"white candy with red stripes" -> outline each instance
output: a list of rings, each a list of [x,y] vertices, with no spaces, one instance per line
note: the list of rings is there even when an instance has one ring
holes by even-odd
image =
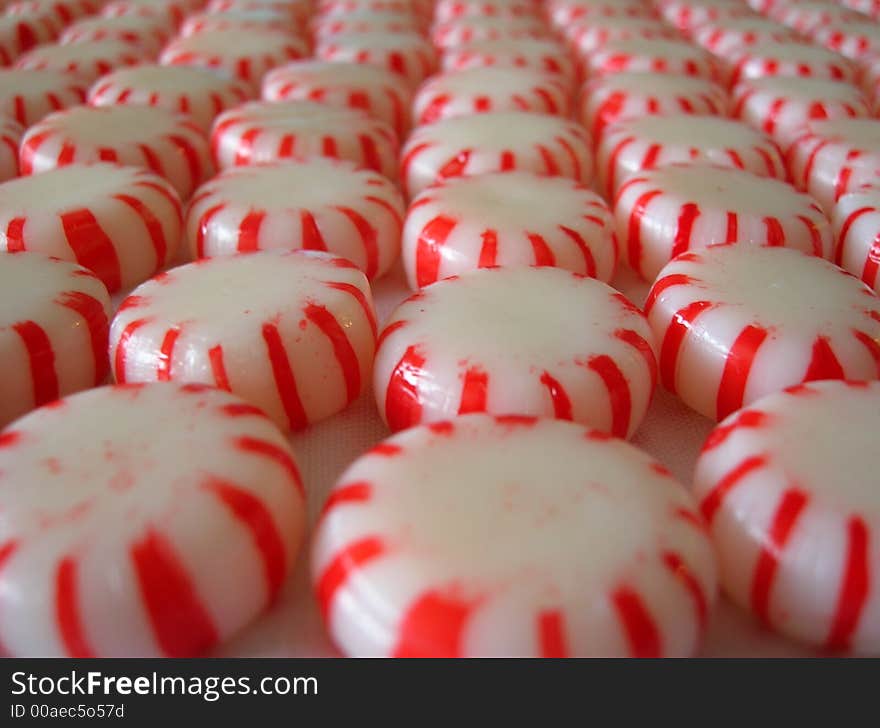
[[[401,139],[409,129],[410,107],[412,92],[406,81],[397,74],[383,68],[364,64],[307,60],[294,62],[269,71],[262,80],[262,98],[267,101],[290,101],[301,100],[316,101],[332,107],[357,109],[390,125]]]
[[[0,117],[0,183],[18,176],[20,169],[18,151],[25,129],[18,122],[6,117]]]
[[[765,397],[719,425],[710,436],[697,463],[694,487],[719,557],[721,581],[727,594],[765,626],[830,651],[848,651],[864,655],[880,656],[880,542],[880,506],[874,453],[880,418],[880,382],[815,382]]]
[[[865,58],[875,56],[880,52],[880,25],[862,20],[817,27],[811,35],[812,41],[855,61]]]
[[[179,29],[179,36],[186,37],[204,32],[229,31],[249,32],[253,31],[262,32],[266,30],[286,32],[306,36],[305,29],[297,27],[297,22],[287,12],[267,7],[266,8],[234,11],[196,13],[188,16]]]
[[[356,33],[337,34],[319,40],[315,49],[315,57],[319,60],[374,65],[391,71],[403,77],[413,88],[434,72],[437,66],[437,56],[435,50],[429,41],[417,33],[366,32]]]
[[[880,0],[840,0],[839,4],[856,12],[861,13],[870,17],[876,21],[880,15]]]
[[[173,32],[180,24],[189,11],[198,9],[200,2],[191,2],[187,0],[110,0],[102,9],[100,15],[108,18],[135,16],[161,19],[165,21],[168,31]]]
[[[88,43],[68,44],[64,45],[56,44],[40,46],[19,57],[14,66],[16,69],[37,70],[47,69],[69,72],[82,81],[90,82],[118,67],[133,66],[146,60],[148,56],[146,49],[124,41],[111,39]]]
[[[71,393],[101,384],[108,374],[107,348],[109,321],[112,311],[108,291],[93,274],[80,266],[34,253],[7,253],[0,256],[0,285],[4,293],[4,305],[0,314],[0,355],[4,363],[4,373],[0,380],[0,428],[31,410]],[[4,436],[0,433],[0,450]]]
[[[843,268],[861,279],[876,292],[880,293],[880,222],[880,189],[869,186],[863,189],[843,195],[833,207],[832,224],[836,238],[834,261]]]
[[[773,76],[804,77],[852,83],[858,81],[858,72],[856,66],[849,60],[838,54],[819,46],[803,43],[786,43],[768,42],[746,47],[732,64],[728,74],[728,79],[731,86],[743,80]]]
[[[61,25],[67,25],[84,16],[96,13],[100,7],[100,3],[95,0],[15,0],[5,5],[3,13],[8,16],[32,16],[47,13],[53,14]]]
[[[40,122],[30,127],[22,139],[20,151],[21,171],[23,175],[35,174],[77,162],[110,161],[148,169],[165,178],[172,184],[182,199],[187,199],[198,184],[213,172],[208,143],[202,130],[187,117],[158,107],[140,106],[121,106],[101,107],[79,106],[49,115]]]
[[[541,17],[541,4],[539,0],[438,0],[434,6],[433,17],[435,22],[444,22],[458,18],[480,16],[487,16],[504,18],[524,16],[531,17]]]
[[[721,74],[717,60],[707,51],[683,40],[651,39],[631,39],[610,42],[584,58],[584,67],[588,76],[597,76],[627,71],[659,73],[666,73],[704,78],[708,80],[717,80]]]
[[[505,18],[486,16],[472,16],[452,20],[434,25],[431,32],[431,39],[435,46],[442,51],[480,41],[489,41],[539,39],[552,39],[552,35],[542,19],[531,17]]]
[[[392,432],[469,413],[518,414],[574,420],[621,438],[630,438],[644,418],[655,385],[656,363],[651,332],[643,314],[625,297],[601,281],[557,268],[516,266],[477,269],[430,285],[405,301],[392,314],[381,335],[374,365],[373,388],[380,413]]]
[[[719,420],[768,394],[807,381],[827,379],[878,379],[880,368],[880,299],[865,285],[826,260],[792,249],[735,244],[717,246],[679,256],[664,268],[651,289],[645,309],[659,347],[660,378],[663,386],[704,416]]]
[[[311,11],[311,3],[306,0],[209,0],[206,6],[206,10],[219,16],[232,12],[260,11],[271,10],[286,14],[295,22],[302,22],[306,20]],[[191,10],[200,10],[204,0],[191,0],[195,6]]]
[[[228,30],[205,32],[186,37],[178,37],[166,45],[159,57],[160,64],[194,66],[218,71],[229,77],[238,79],[258,86],[264,74],[272,68],[308,55],[308,47],[304,41],[289,33],[266,30],[261,32],[253,31]]]
[[[13,118],[20,124],[27,127],[39,121],[49,113],[84,103],[88,85],[63,71],[46,70],[0,69],[0,114]]]
[[[793,142],[788,152],[789,169],[794,183],[809,192],[829,213],[840,196],[848,192],[858,190],[863,184],[876,183],[880,178],[880,121],[873,119],[838,119],[811,121],[807,123],[804,133]]]
[[[718,21],[722,22],[743,17],[754,17],[756,13],[740,0],[656,0],[655,4],[666,21],[683,31],[690,32],[706,23]]]
[[[658,19],[648,17],[613,16],[577,23],[563,31],[575,52],[583,59],[611,43],[627,40],[649,40],[654,39],[681,40],[681,35],[676,29]]]
[[[301,159],[318,156],[349,160],[363,168],[375,170],[392,179],[397,177],[398,140],[390,126],[357,110],[336,108],[314,101],[255,102],[230,109],[216,118],[211,135],[212,154],[220,168],[275,161],[292,158]]]
[[[441,59],[443,69],[448,71],[487,67],[514,68],[524,68],[539,71],[559,78],[566,84],[573,83],[577,75],[573,59],[565,47],[555,40],[522,40],[478,41],[446,50]]]
[[[374,171],[357,169],[351,162],[319,158],[307,161],[236,167],[225,170],[198,189],[188,209],[186,226],[188,243],[193,256],[199,258],[258,250],[299,248],[328,251],[353,262],[371,279],[382,276],[398,258],[405,207],[400,193],[391,181]]]
[[[57,38],[61,26],[55,17],[48,13],[43,13],[30,16],[6,16],[0,15],[0,65],[12,65],[16,59],[29,50],[36,46],[50,43]]]
[[[430,78],[420,87],[413,100],[413,121],[418,124],[427,124],[449,118],[496,111],[521,111],[550,114],[566,117],[570,114],[568,89],[563,82],[539,71],[487,67],[442,73]]]
[[[121,69],[103,76],[93,84],[88,94],[88,102],[94,106],[131,105],[144,105],[158,107],[187,115],[206,131],[210,129],[213,119],[225,110],[251,99],[255,95],[250,85],[241,81],[225,78],[206,69],[183,66],[140,65],[133,68]]]
[[[785,180],[787,173],[783,158],[774,142],[760,132],[741,122],[707,116],[692,116],[651,116],[626,120],[606,129],[597,152],[597,166],[602,186],[608,199],[613,199],[618,187],[634,174],[678,163],[704,163],[744,170],[760,176]]]
[[[782,2],[772,4],[767,10],[768,16],[792,28],[798,32],[808,36],[819,28],[843,23],[860,22],[868,22],[864,17],[855,12],[832,1],[824,0],[787,0]]]
[[[61,35],[59,42],[63,44],[78,44],[109,40],[118,40],[144,48],[150,56],[156,55],[169,40],[170,34],[166,24],[161,19],[138,16],[124,16],[115,18],[92,17],[81,20],[68,26]]]
[[[880,55],[861,61],[859,65],[860,73],[860,77],[859,82],[861,87],[869,97],[876,109],[880,98]]]
[[[228,393],[205,387],[154,384],[147,386],[104,387],[63,399],[59,406],[41,408],[0,433],[0,507],[6,516],[0,529],[4,589],[0,595],[0,639],[9,655],[79,657],[117,656],[197,657],[231,636],[275,602],[296,559],[305,528],[305,494],[288,441],[260,411]]]
[[[143,169],[96,163],[65,166],[36,175],[18,178],[0,186],[0,251],[32,251],[78,263],[95,273],[112,293],[126,289],[146,279],[176,259],[182,229],[180,200],[171,185],[160,177]]]
[[[334,36],[353,36],[359,34],[414,34],[419,34],[421,30],[421,23],[414,17],[398,14],[361,11],[340,16],[328,17],[316,16],[311,19],[309,25],[316,42],[330,41]]]
[[[111,325],[109,349],[112,369],[117,382],[179,381],[203,383],[231,391],[265,411],[280,428],[298,430],[337,413],[357,399],[369,379],[376,338],[376,322],[370,290],[365,276],[349,261],[313,251],[271,251],[217,257],[174,268],[137,287],[121,305]]]
[[[624,16],[658,18],[657,12],[651,3],[644,0],[546,0],[546,12],[552,25],[561,32],[573,24],[588,24],[595,21],[601,22],[601,18]]]
[[[724,89],[711,81],[696,77],[640,72],[621,72],[589,80],[581,89],[580,119],[591,133],[594,141],[599,141],[605,128],[616,121],[653,115],[693,115],[726,116],[728,107],[728,98]]]
[[[692,497],[659,462],[629,444],[572,423],[511,416],[471,415],[400,433],[367,452],[348,468],[328,497],[312,545],[312,577],[321,611],[334,643],[350,656],[447,657],[691,656],[698,651],[717,594],[715,556]]]
[[[742,82],[733,91],[733,115],[760,129],[786,149],[801,134],[808,120],[870,117],[872,113],[868,101],[857,87],[846,83],[808,78],[788,77],[757,78]]]
[[[609,282],[614,276],[618,254],[613,217],[604,201],[580,183],[563,177],[544,177],[528,172],[499,172],[453,179],[428,188],[414,199],[407,214],[403,234],[403,264],[410,287],[416,289],[444,278],[478,268],[519,265],[554,266]]]
[[[772,20],[758,16],[746,16],[708,22],[695,27],[691,34],[693,41],[723,59],[734,60],[747,48],[754,45],[772,43],[805,43],[806,39],[790,28]]]
[[[524,112],[493,112],[449,119],[415,129],[401,151],[401,182],[406,193],[412,197],[431,184],[451,177],[476,175],[488,172],[519,170],[571,178],[589,185],[593,175],[593,164],[588,135],[580,125],[558,117]]]
[[[319,0],[316,4],[316,14],[325,17],[344,17],[354,13],[370,12],[407,17],[412,17],[422,22],[428,22],[432,12],[433,6],[433,0]]]
[[[833,238],[829,220],[813,199],[781,180],[758,176],[736,168],[702,165],[675,164],[658,169],[645,171],[632,177],[619,188],[614,209],[619,239],[629,266],[647,280],[652,281],[669,261],[682,253],[725,242],[751,246],[760,245],[792,247],[823,258],[831,257]]]

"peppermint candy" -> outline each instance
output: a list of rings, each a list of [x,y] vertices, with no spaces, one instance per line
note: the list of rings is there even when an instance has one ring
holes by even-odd
[[[358,398],[369,375],[376,339],[375,316],[366,277],[348,261],[321,253],[275,251],[217,257],[174,268],[136,288],[122,304],[110,327],[110,359],[117,383],[168,381],[203,383],[233,392],[267,413],[280,428],[298,430],[340,411]]]
[[[0,350],[7,368],[0,384],[0,428],[34,408],[53,402],[62,396],[101,384],[108,374],[107,347],[109,321],[112,311],[107,290],[93,274],[80,266],[34,253],[6,253],[0,256],[0,278],[7,301],[0,316]]]
[[[827,261],[792,249],[738,245],[720,245],[679,256],[662,270],[649,295],[644,309],[659,344],[660,379],[664,386],[701,414],[719,420],[769,394],[804,382],[826,379],[878,379],[880,372],[880,300],[867,286]]]
[[[577,421],[618,437],[631,437],[643,418],[653,393],[656,369],[651,333],[641,312],[621,294],[600,281],[556,268],[519,267],[475,270],[428,286],[396,308],[381,334],[374,367],[374,390],[379,410],[392,432],[473,412],[532,415]],[[583,324],[588,310],[591,325]]]

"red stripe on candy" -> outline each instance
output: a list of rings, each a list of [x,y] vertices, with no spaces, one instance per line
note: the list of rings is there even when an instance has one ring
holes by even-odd
[[[331,493],[325,502],[321,512],[321,518],[325,517],[328,512],[341,505],[355,503],[366,503],[372,496],[372,487],[367,481],[359,481],[335,488]]]
[[[202,165],[195,149],[190,142],[184,137],[177,135],[169,135],[167,138],[182,154],[186,162],[190,178],[190,186],[197,185],[202,175]]]
[[[324,306],[311,303],[306,306],[304,311],[306,318],[318,327],[330,342],[345,381],[347,397],[346,404],[350,404],[360,394],[361,382],[360,364],[356,353],[343,329],[333,314]]]
[[[690,246],[693,226],[697,218],[701,214],[698,206],[694,203],[687,203],[682,206],[680,214],[678,218],[671,256],[673,258],[688,250]]]
[[[132,547],[131,556],[142,598],[158,644],[163,653],[170,657],[188,657],[202,653],[218,641],[219,635],[212,617],[203,604],[190,575],[171,544],[164,535],[150,528]]]
[[[407,610],[402,619],[398,629],[398,642],[393,651],[393,657],[457,657],[463,654],[463,633],[476,603],[444,595],[435,591],[429,591],[418,598]]]
[[[629,383],[612,358],[606,355],[592,357],[588,363],[588,367],[599,375],[605,385],[609,398],[611,413],[611,432],[615,437],[625,438],[628,433],[632,404]]]
[[[614,334],[615,337],[637,350],[643,357],[651,377],[652,389],[656,384],[658,371],[656,357],[653,348],[649,342],[636,332],[632,330],[622,329],[617,329]]]
[[[107,286],[111,293],[117,291],[121,285],[120,265],[114,243],[102,228],[92,212],[84,208],[63,213],[59,217],[68,243],[78,263],[96,273]]]
[[[640,596],[634,591],[628,587],[620,587],[610,596],[629,643],[631,656],[641,658],[656,658],[661,656],[660,636],[652,617],[644,605]]]
[[[262,562],[267,588],[267,601],[270,605],[276,601],[285,577],[287,559],[284,545],[273,517],[261,500],[246,490],[228,481],[210,475],[204,487],[215,494],[223,505],[227,507],[234,517],[250,534]]]
[[[167,255],[167,243],[161,222],[145,204],[140,199],[124,194],[118,194],[113,197],[126,205],[136,213],[143,223],[150,238],[156,257],[156,271],[165,264]]]
[[[377,231],[359,212],[347,207],[337,207],[337,210],[347,217],[355,228],[360,238],[365,253],[366,261],[366,268],[365,273],[370,279],[377,274],[379,259],[379,252],[377,244]]]
[[[560,226],[560,230],[571,239],[583,256],[586,275],[590,277],[596,277],[597,273],[597,268],[593,254],[583,237],[575,230],[565,226]]]
[[[826,642],[827,648],[833,650],[844,650],[849,648],[852,635],[856,631],[870,591],[869,548],[869,529],[860,517],[852,517],[847,524],[848,540],[844,571],[840,586],[838,600],[831,629]]]
[[[300,213],[302,243],[303,249],[310,250],[314,250],[327,251],[327,246],[312,214],[309,211],[303,210]]]
[[[55,366],[55,354],[50,340],[44,330],[39,325],[32,321],[18,322],[12,326],[24,344],[28,356],[29,366],[32,382],[32,395],[35,406],[40,406],[57,399],[59,395],[59,388]]]
[[[226,207],[226,203],[220,203],[209,208],[203,213],[198,222],[196,241],[196,247],[197,257],[201,258],[205,257],[205,245],[210,223],[213,218],[222,210]]]
[[[238,232],[238,237],[237,250],[240,252],[249,252],[259,250],[260,246],[259,235],[261,226],[266,216],[265,211],[261,211],[251,210],[241,221]]]
[[[756,565],[751,590],[751,606],[759,620],[766,625],[770,625],[769,614],[770,598],[780,559],[799,518],[807,503],[807,496],[798,490],[792,489],[785,492],[772,520]]]
[[[422,230],[417,241],[416,256],[416,273],[418,286],[422,287],[434,282],[438,279],[440,266],[442,258],[442,247],[446,242],[450,234],[456,225],[457,221],[441,214],[428,222]]]
[[[540,379],[541,384],[546,388],[550,396],[554,412],[554,417],[558,419],[569,420],[573,419],[571,401],[563,385],[548,372],[544,371]]]
[[[316,593],[321,612],[325,622],[328,620],[333,600],[337,592],[355,571],[386,553],[386,549],[382,542],[376,537],[369,537],[353,543],[338,552],[319,578],[316,587]]]
[[[489,379],[488,374],[477,367],[472,366],[465,373],[458,415],[486,411],[488,383]]]
[[[382,331],[377,340],[376,348],[379,349],[387,338],[392,334],[406,325],[406,320],[399,320],[387,325]]]
[[[534,266],[554,266],[556,261],[554,256],[551,250],[542,236],[537,234],[526,234],[532,246],[534,255]]]
[[[378,333],[377,321],[374,312],[363,291],[355,285],[340,282],[330,281],[325,284],[330,288],[344,292],[352,296],[358,303],[362,309],[370,327],[375,341]]]
[[[496,265],[497,253],[497,234],[495,230],[487,229],[480,235],[482,240],[478,265],[479,268],[493,267]]]
[[[136,331],[148,323],[148,319],[137,319],[126,325],[121,334],[117,343],[114,361],[114,373],[116,380],[120,385],[126,382],[126,366],[127,346],[129,341]]]
[[[280,399],[291,429],[297,430],[305,428],[308,424],[308,419],[299,395],[295,378],[283,341],[276,325],[267,323],[262,326],[262,335],[267,348],[267,354],[269,358]]]
[[[764,328],[754,325],[749,325],[743,329],[732,345],[726,359],[718,391],[716,403],[716,417],[720,420],[742,407],[750,370],[758,350],[768,336],[768,332]]]
[[[216,345],[209,350],[208,355],[213,377],[217,387],[227,391],[231,391],[231,389],[225,366],[223,354],[223,350],[221,345]]]
[[[174,346],[180,334],[180,328],[171,328],[165,334],[160,349],[158,360],[156,376],[157,381],[170,381]]]
[[[305,492],[300,472],[294,460],[285,449],[269,441],[245,436],[235,439],[235,446],[241,451],[267,458],[273,461],[283,469],[300,495],[305,499]]]
[[[422,410],[418,386],[422,373],[421,369],[425,362],[425,358],[419,354],[414,346],[409,346],[393,371],[386,392],[385,407],[386,419],[390,428],[394,431],[402,430],[417,424],[421,421]]]
[[[642,253],[641,230],[641,221],[650,202],[663,193],[659,190],[651,190],[642,194],[636,201],[632,209],[628,224],[628,257],[631,267],[635,270],[640,270]]]
[[[718,510],[729,493],[734,488],[753,472],[766,466],[768,461],[765,455],[751,456],[740,463],[724,476],[717,484],[705,497],[700,505],[701,512],[706,522],[710,525]]]
[[[674,576],[687,590],[693,602],[701,633],[706,627],[708,619],[708,606],[706,597],[700,584],[691,570],[683,560],[679,554],[672,552],[665,552],[662,557],[665,566],[671,571]]]
[[[670,392],[675,393],[676,389],[676,374],[679,352],[685,336],[688,332],[694,321],[701,313],[711,308],[713,304],[708,301],[695,301],[674,313],[668,327],[661,346],[660,361],[661,379],[664,385]]]
[[[803,382],[828,379],[841,379],[845,378],[844,372],[831,347],[828,338],[820,336],[814,341],[811,358]]]
[[[70,557],[66,557],[59,563],[56,574],[55,594],[56,618],[61,638],[68,656],[76,658],[91,658],[97,655],[89,644],[82,621],[79,606],[79,590],[77,580],[77,563]]]
[[[694,279],[685,274],[670,274],[658,280],[653,286],[650,291],[646,301],[644,310],[646,315],[650,313],[657,300],[662,293],[669,288],[678,285],[686,285],[694,282]]]
[[[570,654],[565,635],[565,627],[564,618],[561,612],[557,610],[541,612],[538,616],[538,630],[540,650],[540,656],[547,658],[567,658]]]
[[[23,230],[26,223],[26,218],[18,217],[11,219],[7,225],[6,236],[6,252],[20,252],[26,249],[24,241]]]
[[[80,291],[71,291],[63,294],[57,299],[58,304],[72,310],[84,320],[88,329],[94,362],[95,378],[95,385],[101,384],[107,375],[109,368],[109,363],[107,354],[109,323],[105,309],[100,301]]]

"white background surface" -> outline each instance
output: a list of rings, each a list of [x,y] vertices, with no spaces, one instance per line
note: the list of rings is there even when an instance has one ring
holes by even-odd
[[[278,602],[272,609],[215,652],[216,656],[330,657],[339,654],[326,636],[310,584],[308,562],[308,542],[303,545],[295,571],[288,580]],[[309,523],[313,524],[330,489],[347,466],[362,453],[390,434],[379,417],[371,389],[344,412],[291,438],[304,478],[308,495]],[[685,407],[672,396],[659,387],[646,419],[632,440],[661,461],[688,487],[696,457],[713,423]],[[817,653],[765,630],[747,615],[722,597],[716,607],[701,655],[717,657],[782,657],[809,656]],[[373,286],[380,327],[394,309],[409,293],[399,266]],[[641,307],[648,287],[623,268],[613,284]]]

